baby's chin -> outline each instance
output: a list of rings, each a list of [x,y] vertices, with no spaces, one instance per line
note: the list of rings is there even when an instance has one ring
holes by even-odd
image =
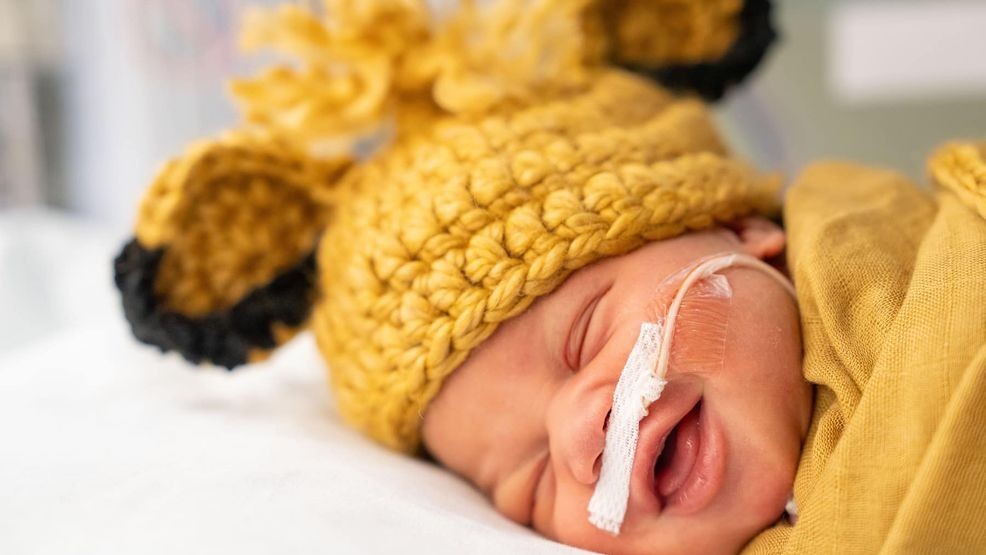
[[[670,554],[735,554],[762,532],[781,519],[791,483],[791,480],[783,479],[761,484],[757,491],[736,492],[734,502],[717,504],[708,507],[702,514],[689,518],[666,518],[660,521],[656,520],[626,530],[616,537],[595,529],[586,522],[574,522],[558,526],[552,539],[571,546],[609,554],[638,554],[645,555]],[[740,502],[740,498],[746,498],[747,503]]]
[[[760,533],[776,521],[776,517],[765,521],[752,517],[748,511],[731,510],[718,514],[712,512],[703,519],[680,520],[668,519],[659,524],[655,522],[651,525],[624,532],[617,536],[613,536],[586,528],[580,524],[567,529],[558,527],[556,540],[571,546],[609,554],[648,555],[671,554],[736,554]]]

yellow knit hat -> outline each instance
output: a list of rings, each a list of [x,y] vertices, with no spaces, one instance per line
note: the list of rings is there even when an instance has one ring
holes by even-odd
[[[644,243],[776,208],[777,183],[728,156],[700,99],[676,96],[626,68],[715,98],[754,67],[772,38],[765,2],[756,0],[504,1],[482,11],[469,3],[441,21],[414,0],[326,1],[325,14],[290,6],[253,16],[247,27],[248,43],[281,47],[303,58],[300,67],[279,66],[252,80],[233,83],[249,124],[196,147],[163,168],[142,201],[135,236],[116,260],[116,278],[134,334],[143,341],[227,368],[258,359],[309,323],[327,360],[338,406],[345,419],[383,444],[409,453],[418,449],[420,418],[446,378],[503,322],[556,288],[570,273],[602,257],[624,254]],[[365,161],[353,157],[374,141],[380,145]]]

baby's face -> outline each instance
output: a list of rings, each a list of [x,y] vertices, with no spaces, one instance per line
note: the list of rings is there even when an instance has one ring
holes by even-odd
[[[733,552],[781,516],[790,492],[811,407],[810,388],[801,375],[801,346],[796,303],[782,286],[764,272],[744,267],[721,270],[733,292],[714,310],[688,318],[685,304],[678,319],[691,322],[676,328],[665,390],[641,422],[626,515],[618,537],[590,525],[587,506],[599,476],[607,419],[615,386],[643,322],[656,320],[655,307],[667,306],[677,289],[674,276],[703,257],[734,251],[767,259],[783,249],[783,232],[765,220],[747,219],[732,230],[722,228],[649,244],[621,257],[608,258],[574,273],[561,287],[503,325],[448,379],[424,416],[424,443],[437,460],[478,486],[504,515],[560,542],[607,553]],[[711,356],[693,356],[695,352],[715,353]],[[703,330],[702,317],[711,319]]]

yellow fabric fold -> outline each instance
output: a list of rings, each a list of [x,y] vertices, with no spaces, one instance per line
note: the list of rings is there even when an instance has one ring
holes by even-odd
[[[784,213],[790,240],[788,256],[802,309],[805,377],[816,385],[814,414],[793,491],[801,514],[796,525],[781,523],[762,533],[747,546],[746,553],[986,553],[986,222],[977,209],[983,202],[982,192],[965,186],[959,196],[953,183],[969,183],[970,177],[949,173],[951,182],[943,182],[940,161],[967,152],[958,144],[937,153],[929,169],[940,187],[934,192],[922,190],[897,173],[842,163],[822,163],[809,168],[790,189]],[[965,166],[965,172],[981,172],[981,167]]]

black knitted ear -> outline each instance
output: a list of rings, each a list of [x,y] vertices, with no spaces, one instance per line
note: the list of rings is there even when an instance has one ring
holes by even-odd
[[[771,5],[769,0],[746,0],[739,16],[739,30],[736,40],[726,53],[718,60],[693,64],[664,66],[655,68],[631,64],[621,64],[624,68],[649,77],[670,89],[680,91],[693,91],[709,101],[719,100],[729,88],[739,83],[757,67],[778,35],[771,21]]]
[[[254,290],[230,308],[197,317],[192,317],[165,309],[154,293],[154,279],[165,249],[147,250],[134,239],[127,243],[114,262],[114,281],[122,296],[124,312],[135,336],[142,342],[159,347],[163,351],[177,351],[187,360],[196,364],[206,361],[230,370],[248,362],[249,350],[253,348],[268,350],[277,346],[272,326],[279,323],[291,328],[303,325],[310,312],[315,281],[316,267],[314,251],[294,266],[284,271],[266,285]]]

